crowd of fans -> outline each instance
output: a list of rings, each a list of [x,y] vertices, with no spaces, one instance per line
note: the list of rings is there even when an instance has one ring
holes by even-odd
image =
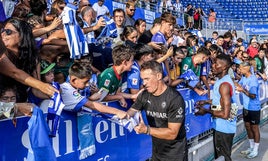
[[[89,0],[74,1],[67,4],[65,0],[55,0],[51,4],[43,0],[32,0],[28,1],[21,1],[16,4],[6,0],[3,4],[6,17],[1,24],[1,48],[5,49],[4,57],[17,67],[37,80],[53,85],[63,98],[64,109],[78,112],[82,108],[81,103],[86,107],[102,112],[116,114],[121,118],[125,117],[126,113],[95,103],[103,101],[119,101],[122,107],[129,107],[129,103],[135,102],[140,91],[144,90],[144,83],[140,75],[141,66],[145,63],[154,60],[163,66],[163,78],[157,75],[167,85],[176,89],[189,88],[200,95],[210,94],[210,86],[214,84],[217,79],[211,72],[211,67],[215,62],[217,56],[223,54],[228,55],[233,61],[232,65],[228,72],[234,82],[238,82],[242,76],[240,64],[248,63],[251,67],[251,73],[262,79],[267,81],[268,71],[268,42],[259,43],[256,37],[251,38],[248,43],[237,35],[236,31],[228,31],[221,35],[216,31],[212,33],[211,38],[204,38],[201,33],[202,27],[202,16],[207,16],[200,8],[194,9],[190,4],[184,9],[178,0],[173,4],[168,0],[161,1],[160,7],[161,17],[155,19],[150,29],[146,30],[146,21],[142,19],[134,19],[137,3],[133,1],[127,1],[125,9],[117,8],[110,12],[104,4],[104,0],[99,0],[92,5]],[[40,106],[43,100],[50,99],[47,94],[35,88],[29,88],[15,76],[11,78],[0,74],[0,102],[30,102]],[[209,28],[214,29],[216,14],[212,8],[208,16]],[[176,15],[184,10],[185,26],[178,26],[176,22]],[[86,47],[82,45],[84,50],[74,49],[75,39],[84,40]],[[66,14],[75,15],[75,19],[67,18]],[[147,1],[142,1],[146,9],[153,6],[147,6]],[[71,25],[66,25],[66,21],[72,21]],[[76,33],[70,33],[72,27]],[[79,28],[81,35],[76,34]],[[78,97],[81,93],[85,97]],[[150,0],[150,4],[156,2]],[[77,26],[72,25],[77,23]]]
[[[192,12],[193,19],[189,17],[185,27],[176,25],[176,20],[173,12],[174,6],[168,1],[161,2],[160,6],[171,4],[170,9],[164,10],[161,17],[155,19],[151,28],[146,31],[146,21],[142,19],[134,20],[134,16],[137,4],[133,1],[127,2],[125,10],[120,8],[115,9],[111,14],[104,4],[104,0],[100,0],[92,5],[88,0],[74,1],[73,2],[77,6],[76,15],[76,20],[83,32],[90,51],[80,59],[82,60],[86,59],[89,67],[94,74],[98,76],[98,80],[91,84],[92,92],[96,92],[104,86],[107,81],[101,80],[103,71],[116,63],[112,54],[113,48],[119,45],[124,45],[129,48],[135,50],[133,67],[125,72],[121,71],[122,77],[121,88],[107,92],[103,98],[107,97],[118,92],[128,92],[134,94],[143,88],[142,81],[136,72],[143,63],[155,59],[162,64],[164,71],[164,79],[167,84],[174,87],[181,88],[190,87],[201,95],[209,93],[210,87],[215,78],[211,74],[210,69],[215,57],[222,53],[229,55],[233,59],[233,64],[229,71],[230,74],[234,80],[239,80],[241,76],[239,69],[239,63],[247,61],[252,65],[252,71],[265,80],[267,79],[268,69],[268,57],[267,42],[259,44],[256,36],[251,39],[248,46],[246,47],[243,39],[237,37],[236,31],[228,31],[220,36],[216,31],[205,41],[199,30],[191,29],[192,27],[202,29],[202,23],[197,23],[194,12],[199,12],[200,15],[204,14],[200,8],[194,11],[191,5],[187,6],[187,12]],[[50,7],[47,2],[40,0],[33,0],[29,1],[22,1],[14,5],[14,12],[6,12],[8,19],[1,24],[1,33],[2,39],[8,51],[7,57],[19,68],[35,78],[41,80],[40,70],[44,70],[41,62],[55,63],[53,81],[60,83],[64,83],[68,78],[68,71],[70,66],[75,62],[80,60],[70,59],[70,51],[68,47],[61,19],[66,3],[64,0],[55,0]],[[107,22],[100,15],[112,16],[117,32],[117,37],[113,38],[109,41],[101,45],[97,45],[96,39],[103,29]],[[1,86],[12,86],[16,87],[17,93],[17,102],[23,102],[27,101],[27,87],[7,77],[1,76]],[[199,77],[199,83],[192,87],[188,85],[190,81],[179,76],[189,69],[192,69],[196,76]],[[32,93],[42,98],[38,92],[33,89]],[[122,102],[123,97],[117,97],[111,100],[121,100]],[[177,9],[182,7],[179,3]],[[102,85],[97,82],[103,82]]]

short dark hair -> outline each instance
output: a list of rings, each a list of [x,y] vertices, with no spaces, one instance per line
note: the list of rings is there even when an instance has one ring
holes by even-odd
[[[213,34],[217,34],[218,36],[218,32],[217,31],[213,31],[212,35]]]
[[[73,63],[69,69],[69,74],[70,76],[74,76],[80,79],[89,78],[90,78],[92,73],[91,69],[86,66],[83,65],[78,63],[74,63],[74,65]]]
[[[232,63],[232,61],[230,55],[227,55],[223,53],[218,55],[217,54],[216,58],[222,60],[226,62],[227,67],[231,67]]]
[[[121,45],[119,45],[113,48],[112,52],[112,56],[114,65],[118,66],[121,65],[124,60],[129,61],[135,54],[135,50],[130,47],[123,44]]]
[[[212,44],[209,49],[211,52],[215,51],[219,52],[217,51],[221,50],[218,45],[214,44]]]
[[[125,11],[123,9],[119,8],[118,8],[114,10],[113,11],[113,16],[114,16],[116,12],[122,12],[125,18]]]
[[[173,52],[173,56],[176,56],[178,53],[183,55],[186,56],[183,51],[181,47],[179,46],[180,47],[174,46]]]
[[[140,60],[142,56],[152,54],[154,54],[153,48],[151,46],[144,44],[137,44],[135,47],[136,55],[135,53],[134,59],[136,60]]]
[[[206,47],[202,46],[198,49],[197,54],[203,54],[207,56],[211,55],[211,53]]]
[[[0,97],[2,97],[5,93],[7,91],[13,91],[17,96],[17,89],[15,85],[10,85],[12,84],[6,85],[7,84],[3,85],[0,85]]]
[[[227,31],[229,32],[225,32],[224,34],[224,38],[231,38],[232,40],[232,36],[231,32]]]
[[[204,43],[205,47],[206,46],[210,43],[211,44],[213,43],[209,40],[206,40]]]
[[[155,26],[157,24],[161,24],[161,18],[159,16],[157,19],[156,17],[154,21],[153,22],[153,26]]]
[[[216,38],[218,39],[220,38],[224,39],[224,36],[220,35]]]
[[[238,38],[237,41],[238,42],[243,42],[243,39],[242,38]]]
[[[161,65],[161,64],[154,60],[146,62],[141,65],[141,71],[148,69],[152,69],[151,70],[156,73],[161,73],[162,74],[163,73],[163,69]]]

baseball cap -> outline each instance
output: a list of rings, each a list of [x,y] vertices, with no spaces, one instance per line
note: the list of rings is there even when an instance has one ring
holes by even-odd
[[[49,72],[50,70],[54,68],[56,64],[54,63],[49,63],[49,62],[45,60],[41,60],[40,64],[41,68],[41,70],[40,74],[45,74]]]

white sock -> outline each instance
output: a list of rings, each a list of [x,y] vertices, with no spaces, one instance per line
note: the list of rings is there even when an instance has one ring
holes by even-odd
[[[250,149],[253,149],[254,147],[254,139],[249,139],[250,147]]]
[[[254,145],[254,149],[253,150],[254,152],[258,152],[259,145],[260,144],[255,142]]]

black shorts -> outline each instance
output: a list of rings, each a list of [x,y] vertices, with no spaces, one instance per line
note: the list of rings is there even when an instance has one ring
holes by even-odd
[[[243,109],[243,118],[244,122],[250,122],[250,124],[254,125],[258,125],[260,122],[260,110],[258,111],[254,111]]]
[[[214,150],[215,154],[215,159],[216,159],[221,156],[224,156],[225,160],[226,161],[232,161],[231,156],[233,140],[235,134],[233,133],[225,133],[214,130],[213,133]]]

